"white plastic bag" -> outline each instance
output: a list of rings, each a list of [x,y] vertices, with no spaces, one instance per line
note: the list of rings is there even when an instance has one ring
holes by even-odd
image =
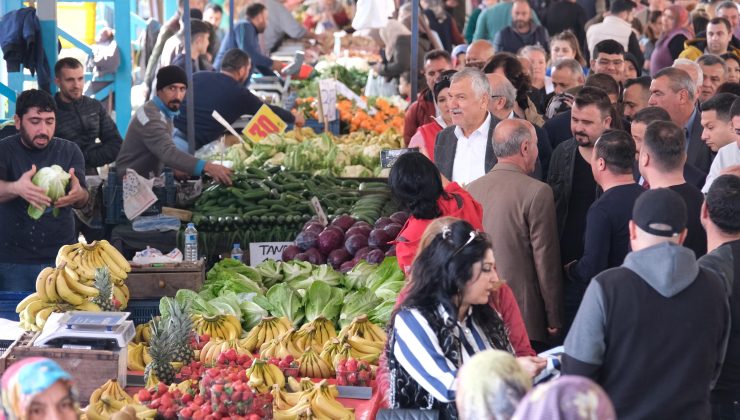
[[[356,12],[351,26],[356,30],[379,28],[385,27],[389,17],[395,12],[395,4],[393,0],[358,0],[356,7]]]

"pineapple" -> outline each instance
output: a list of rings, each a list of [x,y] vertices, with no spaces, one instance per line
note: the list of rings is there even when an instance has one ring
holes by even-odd
[[[172,335],[174,349],[175,349],[174,361],[181,362],[186,365],[193,361],[194,353],[191,344],[191,339],[193,335],[193,322],[188,312],[188,307],[187,303],[179,303],[174,299],[166,298],[169,305],[169,314],[166,324]]]
[[[94,287],[101,292],[91,301],[100,307],[102,311],[114,311],[114,306],[112,300],[113,297],[112,292],[112,283],[110,279],[110,274],[108,269],[104,267],[100,267],[95,269],[94,283]]]
[[[151,330],[151,336],[149,354],[153,361],[146,366],[144,374],[146,383],[154,383],[154,376],[160,381],[168,385],[174,382],[176,378],[176,373],[171,363],[174,359],[176,342],[173,336],[173,331],[169,330],[162,319],[154,319],[150,322]]]

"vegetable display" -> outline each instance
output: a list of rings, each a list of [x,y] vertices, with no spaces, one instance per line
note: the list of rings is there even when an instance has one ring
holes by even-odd
[[[63,170],[59,165],[51,165],[53,166],[41,168],[32,178],[33,184],[43,189],[45,193],[51,200],[52,204],[58,199],[62,197],[66,194],[65,190],[72,176]],[[43,206],[38,208],[31,204],[29,204],[27,212],[32,219],[36,220],[40,219],[47,207]],[[59,215],[59,210],[55,207],[52,212],[55,217]]]

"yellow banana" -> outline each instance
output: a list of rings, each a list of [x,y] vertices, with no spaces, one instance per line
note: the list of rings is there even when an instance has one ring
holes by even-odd
[[[46,295],[49,301],[53,302],[57,302],[61,300],[61,299],[56,289],[56,275],[58,270],[54,269],[45,280],[45,289]]]
[[[118,250],[114,247],[106,240],[100,240],[99,243],[105,253],[111,257],[118,267],[119,267],[128,274],[131,270],[131,267],[129,263]]]
[[[128,301],[125,296],[123,292],[118,286],[114,285],[112,289],[114,297],[120,302],[120,307],[117,309],[121,310],[125,309],[127,305]]]
[[[91,402],[86,409],[85,414],[88,420],[108,420],[109,418],[107,415],[103,414],[105,405],[102,401],[98,401],[94,403]]]
[[[38,293],[31,293],[18,303],[16,307],[16,311],[17,313],[21,313],[29,304],[36,301],[40,301],[41,299]]]
[[[35,285],[36,292],[43,300],[47,299],[45,287],[45,281],[48,276],[53,272],[54,268],[50,267],[46,267],[41,271],[37,277]]]
[[[85,301],[84,297],[72,291],[67,283],[66,278],[63,274],[62,270],[57,269],[56,280],[56,290],[60,297],[65,301],[75,306],[82,305]]]
[[[93,287],[87,286],[81,283],[80,282],[80,277],[69,267],[65,266],[63,272],[63,273],[66,278],[66,282],[69,288],[76,293],[86,298],[90,297],[94,297],[99,295],[99,290]]]
[[[345,407],[329,394],[326,388],[326,382],[324,381],[316,385],[320,389],[315,392],[312,402],[311,407],[315,410],[316,414],[332,419],[339,420],[346,420],[355,418],[353,411]]]
[[[105,265],[109,270],[112,276],[123,279],[127,278],[127,274],[115,261],[112,256],[103,250],[101,250],[98,255]]]
[[[150,355],[149,356],[148,346],[147,346],[142,343],[143,350],[142,351],[143,363],[145,366],[152,362],[152,359]]]
[[[42,330],[49,316],[52,312],[53,311],[53,307],[49,306],[40,310],[36,313],[35,322],[37,326]]]
[[[102,308],[96,304],[90,301],[86,301],[79,305],[75,306],[75,310],[79,311],[96,312],[102,312]]]

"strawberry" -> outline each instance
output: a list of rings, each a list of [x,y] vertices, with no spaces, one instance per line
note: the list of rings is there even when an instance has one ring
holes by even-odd
[[[205,398],[201,395],[196,395],[193,400],[193,403],[196,405],[200,406],[205,402]]]
[[[168,386],[161,382],[159,382],[157,386],[157,395],[160,396],[161,396],[167,392],[169,388],[168,387]]]
[[[358,369],[358,365],[357,360],[353,358],[349,358],[346,363],[346,367],[347,371],[352,372],[356,372]]]
[[[138,392],[138,397],[139,401],[144,402],[151,401],[152,397],[151,393],[147,390],[143,389]]]
[[[351,372],[347,374],[347,383],[350,385],[355,385],[357,382],[357,375],[355,372]]]
[[[237,364],[242,365],[243,365],[252,359],[250,357],[248,354],[242,354],[238,356],[237,360]]]
[[[366,382],[370,380],[370,372],[367,370],[361,370],[358,374],[358,379],[362,382]]]
[[[294,357],[292,355],[288,354],[284,359],[285,360],[289,363],[293,362],[294,361]]]
[[[256,414],[250,414],[247,418],[247,420],[261,420],[261,417]]]
[[[201,410],[199,409],[197,409],[193,411],[192,418],[194,420],[204,420],[205,416]]]
[[[193,401],[193,395],[189,393],[187,393],[182,396],[181,401],[186,404],[192,401]]]
[[[160,401],[157,397],[157,399],[152,400],[150,404],[149,405],[150,408],[154,409],[158,409],[160,406]]]
[[[347,384],[347,380],[345,376],[339,376],[337,379],[337,384],[341,386],[346,386]]]
[[[164,417],[168,419],[172,419],[177,417],[177,412],[175,408],[174,407],[170,407],[172,408],[169,408],[163,413]]]
[[[234,362],[237,360],[238,356],[238,355],[235,349],[234,348],[230,348],[226,353],[226,356],[229,362]]]
[[[179,414],[180,414],[180,416],[185,418],[189,418],[193,417],[193,411],[191,408],[187,408],[187,407],[181,410]]]

